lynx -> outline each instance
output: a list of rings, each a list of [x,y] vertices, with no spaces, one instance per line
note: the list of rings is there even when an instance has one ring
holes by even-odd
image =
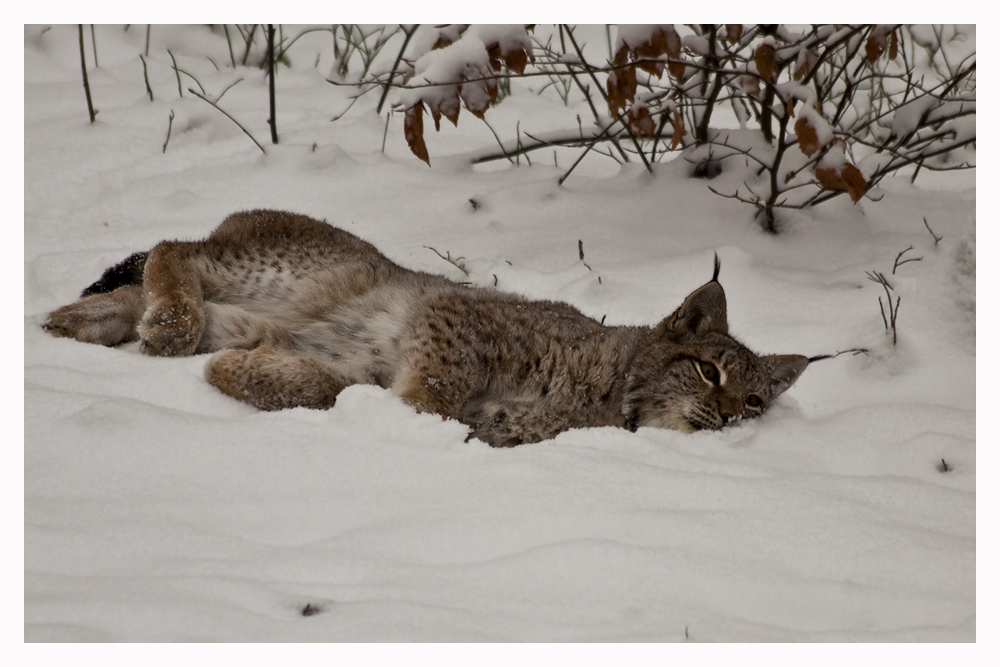
[[[574,427],[617,426],[634,431],[644,425],[688,432],[725,427],[761,415],[803,372],[811,360],[801,355],[758,356],[728,334],[725,293],[718,281],[718,257],[712,280],[690,294],[673,313],[654,326],[604,326],[565,303],[531,300],[494,290],[460,285],[443,277],[404,269],[356,236],[317,220],[285,212],[258,210],[231,215],[203,242],[165,241],[112,267],[74,303],[53,311],[43,326],[50,334],[110,346],[138,340],[143,353],[160,357],[219,352],[206,363],[206,380],[226,394],[266,411],[294,407],[331,408],[344,387],[362,382],[388,388],[418,410],[456,419],[471,427],[470,435],[498,448],[542,441]]]

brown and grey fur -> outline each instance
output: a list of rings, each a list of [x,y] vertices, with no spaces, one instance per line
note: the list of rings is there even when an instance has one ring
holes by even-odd
[[[109,346],[139,340],[142,352],[156,356],[179,356],[222,351],[207,362],[206,379],[226,394],[265,410],[295,407],[330,408],[343,387],[361,382],[389,388],[417,409],[460,420],[472,427],[472,435],[496,447],[544,440],[570,428],[594,426],[658,427],[689,431],[717,428],[759,415],[799,377],[810,361],[799,355],[758,356],[728,335],[725,294],[716,277],[690,295],[675,312],[654,327],[606,327],[564,303],[529,300],[497,291],[458,285],[443,277],[411,271],[394,264],[364,240],[319,221],[289,213],[259,210],[230,215],[205,241],[165,241],[111,269],[76,302],[52,312],[43,327],[52,334]]]

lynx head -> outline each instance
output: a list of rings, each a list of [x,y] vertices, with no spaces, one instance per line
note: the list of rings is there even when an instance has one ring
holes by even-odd
[[[800,355],[758,356],[728,334],[725,293],[717,280],[719,265],[716,259],[716,272],[713,280],[690,294],[679,308],[654,328],[650,342],[638,353],[630,371],[624,409],[629,427],[650,426],[691,432],[704,429],[717,429],[763,414],[777,397],[792,385],[809,363],[809,359]]]

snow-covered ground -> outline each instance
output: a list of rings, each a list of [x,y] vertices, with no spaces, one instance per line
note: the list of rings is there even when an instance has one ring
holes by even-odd
[[[489,129],[470,115],[426,135],[433,168],[414,158],[403,139],[401,114],[376,116],[377,92],[364,97],[335,122],[354,91],[325,83],[332,61],[329,33],[309,34],[297,43],[278,76],[278,146],[268,143],[266,78],[260,69],[230,68],[225,38],[205,27],[153,27],[147,64],[155,102],[146,94],[141,60],[146,27],[97,26],[98,67],[89,70],[97,123],[88,123],[75,26],[24,27],[25,210],[24,235],[24,635],[26,640],[170,640],[971,641],[976,639],[976,192],[974,171],[883,181],[880,203],[840,198],[814,209],[787,213],[784,234],[762,234],[746,206],[710,193],[682,159],[658,165],[655,175],[593,155],[561,186],[556,183],[576,154],[533,155],[532,166],[472,168],[467,157],[497,144]],[[39,327],[47,312],[71,301],[107,267],[163,238],[202,238],[232,211],[257,207],[283,208],[325,219],[371,241],[402,265],[540,298],[564,300],[609,324],[654,324],[711,277],[713,253],[719,252],[732,332],[757,352],[814,355],[868,348],[814,364],[765,417],[719,433],[580,429],[539,444],[498,451],[467,437],[464,425],[413,412],[389,392],[368,386],[347,389],[333,410],[260,413],[219,393],[201,377],[206,358],[147,358],[133,345],[110,349],[47,336]],[[501,138],[573,126],[590,111],[515,87],[512,95],[486,116]],[[897,346],[885,333],[875,285],[865,271],[891,272],[897,254],[911,245],[910,258],[891,278],[900,302]],[[219,103],[264,144],[265,156],[232,121],[177,86],[167,48],[213,97],[241,76]],[[717,189],[731,192],[744,176],[738,168],[717,178]],[[469,277],[428,248],[463,260]]]

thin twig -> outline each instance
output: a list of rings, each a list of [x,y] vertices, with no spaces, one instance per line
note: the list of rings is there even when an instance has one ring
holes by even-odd
[[[178,67],[175,59],[171,51],[168,49],[167,51],[171,58],[172,62],[172,66],[177,76],[179,92],[181,89],[181,83],[180,74],[182,73],[192,79],[199,88],[202,94],[206,94],[205,90],[198,79],[192,74]]]
[[[236,62],[232,46],[232,43],[228,27],[225,23],[223,26],[227,41],[229,53],[231,60],[232,67],[235,69],[236,67]]]
[[[891,310],[891,323],[893,338],[893,345],[895,346],[897,343],[897,329],[896,324],[901,297],[897,296],[895,308]]]
[[[942,237],[937,237],[931,229],[929,225],[926,216],[923,219],[924,224],[928,231],[931,235],[934,240],[935,246],[937,246],[939,242],[944,238]]]
[[[506,158],[512,165],[515,162],[513,158],[505,149],[502,142],[497,134],[490,124],[483,118],[484,123],[493,135],[499,146],[504,158]],[[519,156],[521,152],[520,149],[514,153]],[[519,136],[518,138],[518,144],[520,144]]]
[[[405,38],[391,70],[378,104],[376,110],[379,115],[384,104],[390,88],[406,49],[413,35],[419,26],[419,24],[416,24],[408,31],[403,27]]]
[[[273,24],[268,24],[267,31],[268,67],[269,89],[269,106],[270,112],[269,123],[271,132],[272,144],[278,144],[278,137],[276,125],[275,94],[275,75],[274,40],[275,30]]]
[[[560,23],[560,35],[565,34],[569,39],[581,63],[583,64],[584,70],[591,78],[597,90],[601,90],[601,86],[594,73],[595,69],[589,66],[583,56],[582,50],[576,41],[572,30],[567,25],[563,31],[563,25]],[[584,94],[588,102],[595,117],[595,122],[599,123],[599,116],[590,98],[589,89],[581,84],[574,74],[573,77],[578,86]],[[612,143],[619,151],[626,162],[630,162],[628,156],[618,143],[616,137],[611,138]],[[634,136],[629,128],[627,123],[623,123],[624,129],[638,146]],[[651,171],[651,167],[640,149],[639,154],[646,166],[647,170]]]
[[[257,29],[257,24],[253,24],[250,31],[246,36],[245,41],[245,51],[241,63],[241,65],[245,66],[249,55],[253,40],[255,34]]]
[[[232,121],[249,137],[260,150],[263,154],[267,155],[264,147],[257,141],[249,131],[232,116],[214,102],[204,95],[200,94],[193,89],[189,88],[189,92],[199,98],[208,103],[215,108]]]
[[[916,258],[911,258],[901,261],[900,260],[903,255],[913,249],[912,245],[899,253],[898,254],[895,260],[892,272],[894,276],[897,268],[903,264],[910,262],[920,261],[924,258],[920,257]]]
[[[865,348],[855,348],[847,350],[839,351],[831,358],[839,356],[846,353],[851,353],[853,357],[860,354],[869,355],[869,350]]]
[[[424,246],[424,248],[431,250],[441,258],[454,266],[463,272],[466,276],[470,275],[464,264],[460,264],[461,260],[465,259],[464,257],[452,258],[450,255],[450,251],[446,251],[446,255],[443,255],[433,247],[428,246]]]
[[[216,96],[215,100],[217,104],[222,98],[226,92],[239,83],[243,81],[242,76],[227,86],[220,94]]]
[[[391,116],[391,111],[386,113],[386,120],[384,128],[383,139],[381,149],[381,151],[384,155],[390,118]]]
[[[182,99],[183,97],[182,85],[180,75],[180,71],[177,66],[176,60],[171,52],[168,48],[167,51],[171,58],[177,81],[179,95]]]
[[[94,24],[90,24],[90,29],[92,40],[92,48],[94,55],[94,64],[95,68],[99,68],[98,57],[96,42],[95,28]]]
[[[83,85],[85,90],[90,122],[92,125],[95,121],[97,112],[93,107],[87,71],[85,55],[83,29],[83,25],[78,23],[79,39],[80,53],[83,81]]]
[[[880,310],[886,331],[888,332],[889,328],[888,320],[887,320],[885,312],[883,302],[882,304],[881,296],[879,296],[878,299],[880,306]],[[890,308],[891,306],[891,299],[890,301]]]
[[[896,323],[901,297],[897,296],[895,306],[892,301],[892,286],[883,274],[879,272],[866,272],[869,279],[874,282],[881,284],[886,293],[887,299],[886,305],[882,303],[881,296],[879,297],[880,311],[882,315],[884,326],[887,333],[891,330],[893,337],[893,345],[897,345],[897,332]],[[886,314],[886,308],[888,308],[888,317]]]
[[[162,153],[165,154],[169,141],[171,134],[172,126],[172,122],[175,116],[173,110],[171,109],[168,121],[168,128],[165,141],[162,149]]]
[[[140,53],[140,59],[142,63],[143,67],[143,72],[146,89],[149,96],[151,102],[154,101],[154,96],[149,82],[147,68],[147,64],[144,56]]]

